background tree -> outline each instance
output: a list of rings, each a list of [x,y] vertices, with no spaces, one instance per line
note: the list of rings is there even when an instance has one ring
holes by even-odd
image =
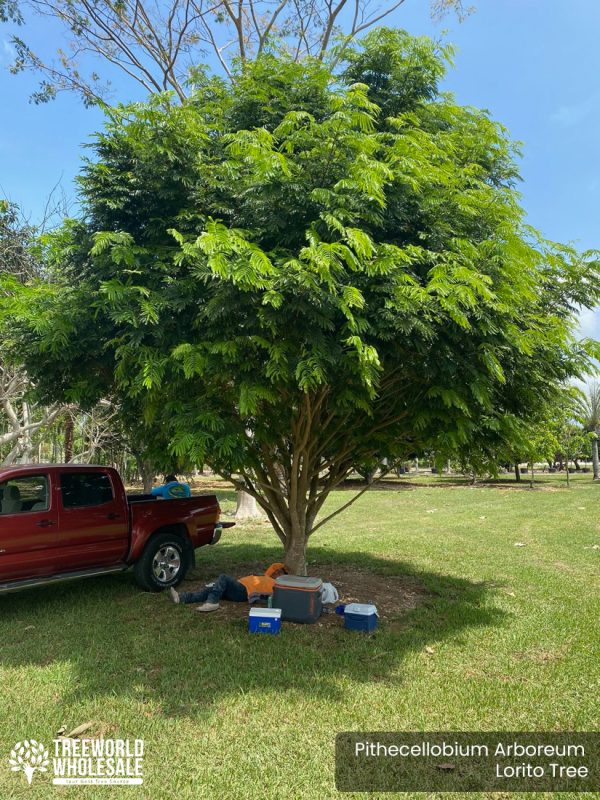
[[[307,539],[351,501],[323,513],[325,501],[355,466],[385,456],[389,465],[416,452],[442,453],[470,443],[506,442],[571,377],[589,369],[595,346],[572,338],[578,305],[594,306],[598,295],[598,263],[543,240],[524,224],[515,188],[514,148],[503,129],[482,112],[460,106],[437,89],[446,56],[433,43],[398,31],[380,30],[349,51],[337,76],[322,62],[265,55],[240,70],[231,83],[206,76],[186,105],[161,96],[143,104],[112,110],[80,179],[85,216],[56,235],[52,261],[56,290],[35,286],[11,301],[13,351],[34,371],[40,393],[91,403],[108,394],[137,402],[145,423],[168,436],[171,456],[209,465],[256,498],[283,544],[286,562],[294,572],[305,571]]]
[[[56,403],[44,408],[32,401],[31,392],[32,387],[29,377],[20,365],[10,363],[0,338],[0,463],[7,465],[19,460],[31,459],[35,434],[50,424],[61,410]],[[11,287],[22,286],[35,278],[41,278],[40,254],[36,251],[35,242],[39,230],[24,219],[16,206],[5,200],[0,200],[0,277],[3,281],[3,292],[9,295]]]
[[[527,463],[531,486],[533,487],[533,476],[535,464],[540,461],[553,465],[558,455],[567,460],[567,468],[570,459],[582,457],[589,448],[583,425],[584,395],[575,385],[556,386],[554,393],[538,404],[537,408],[532,407],[529,417],[513,421],[512,431],[504,431],[500,437],[497,430],[482,430],[475,441],[475,447],[470,443],[461,448],[458,455],[464,471],[472,471],[479,475],[486,474],[495,477],[500,464],[514,464],[517,483],[521,480],[519,464]]]
[[[59,25],[66,38],[53,57],[33,51],[20,36],[12,36],[12,45],[17,55],[11,68],[14,74],[28,69],[41,74],[42,80],[32,100],[43,103],[65,90],[77,91],[88,105],[108,98],[114,91],[108,76],[115,71],[125,86],[128,78],[151,94],[171,89],[182,102],[190,92],[190,78],[207,59],[217,59],[225,73],[232,77],[235,60],[247,61],[266,51],[274,41],[297,60],[311,55],[323,59],[334,45],[332,56],[339,58],[345,45],[403,5],[405,0],[374,2],[370,0],[210,0],[168,0],[144,3],[139,0],[112,0],[100,3],[82,0],[0,0],[0,19],[23,25],[27,14],[44,17]],[[461,0],[430,0],[432,15],[440,16],[452,9],[462,16],[468,11]]]
[[[17,461],[26,462],[36,459],[90,463],[95,458],[104,459],[109,448],[115,453],[117,441],[124,456],[131,446],[135,452],[145,452],[145,447],[133,434],[148,438],[148,432],[142,432],[138,415],[133,426],[120,417],[122,408],[103,400],[84,413],[73,403],[66,405],[54,403],[45,406],[36,395],[36,388],[22,364],[11,361],[5,340],[0,340],[0,464],[8,465]],[[41,288],[52,281],[52,260],[49,256],[55,236],[60,240],[62,233],[53,232],[57,218],[63,219],[67,206],[64,196],[54,190],[49,197],[40,221],[35,226],[26,220],[18,207],[6,201],[0,201],[0,272],[1,290],[7,299],[21,288],[37,281]],[[158,470],[155,463],[149,470],[147,459],[139,473],[147,486]],[[155,457],[159,465],[164,466],[165,457]],[[11,318],[4,320],[5,328],[10,329]],[[162,443],[164,453],[167,443]]]
[[[595,380],[587,388],[586,393],[583,398],[582,407],[583,424],[586,430],[591,434],[590,438],[592,451],[593,473],[593,479],[596,480],[600,479],[599,467],[598,444],[598,435],[600,432],[600,386]]]

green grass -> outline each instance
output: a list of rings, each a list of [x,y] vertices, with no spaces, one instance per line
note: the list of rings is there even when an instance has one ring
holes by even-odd
[[[279,637],[251,637],[241,618],[203,617],[160,596],[139,592],[128,574],[0,597],[0,798],[137,798],[297,800],[338,798],[333,781],[335,732],[349,730],[598,730],[600,683],[600,564],[598,506],[600,489],[587,474],[565,489],[564,477],[545,476],[538,490],[519,489],[506,477],[496,486],[470,487],[459,481],[424,477],[395,489],[373,490],[315,535],[310,551],[310,573],[327,577],[327,564],[341,563],[387,577],[409,575],[426,587],[427,601],[411,613],[391,615],[371,638],[326,626],[286,626]],[[6,758],[15,741],[33,737],[49,744],[61,724],[71,727],[90,720],[107,736],[146,740],[145,781],[142,788],[53,788],[46,777],[36,775],[30,789],[22,775],[9,772]],[[199,552],[197,574],[203,579],[248,562],[269,562],[281,555],[275,539],[265,524],[235,528],[216,548]],[[330,511],[350,497],[345,490],[330,498]],[[233,508],[233,493],[221,491],[225,510]]]

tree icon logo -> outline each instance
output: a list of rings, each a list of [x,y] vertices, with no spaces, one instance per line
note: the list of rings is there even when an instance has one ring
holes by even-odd
[[[12,771],[24,771],[28,782],[31,786],[33,775],[35,771],[46,772],[49,764],[49,756],[48,751],[43,744],[32,739],[17,743],[11,752],[9,759]]]

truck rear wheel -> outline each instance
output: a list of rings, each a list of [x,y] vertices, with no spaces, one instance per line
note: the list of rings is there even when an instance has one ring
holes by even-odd
[[[167,588],[179,585],[184,578],[190,564],[190,549],[188,544],[182,537],[169,533],[163,533],[155,536],[149,541],[140,558],[134,566],[134,576],[139,586],[148,591],[157,592]]]

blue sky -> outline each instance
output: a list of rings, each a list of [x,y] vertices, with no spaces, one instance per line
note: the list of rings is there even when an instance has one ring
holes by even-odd
[[[459,102],[489,109],[493,117],[506,125],[513,138],[523,142],[521,193],[529,222],[553,240],[576,243],[582,249],[600,247],[600,160],[598,156],[600,121],[600,57],[600,1],[590,0],[472,0],[477,10],[460,24],[452,15],[437,23],[430,20],[428,0],[406,0],[389,22],[412,33],[446,38],[457,46],[456,67],[448,73],[444,88],[454,92]],[[28,103],[28,96],[37,83],[31,75],[10,76],[6,67],[10,60],[10,26],[0,26],[0,194],[20,204],[34,219],[41,213],[48,193],[59,180],[66,195],[74,195],[73,177],[78,172],[83,144],[102,123],[101,112],[84,108],[76,98],[65,94],[52,103],[36,106]],[[45,54],[50,46],[59,44],[55,29],[47,22],[33,21],[18,33]],[[600,338],[600,322],[596,313],[582,316],[582,332]],[[131,95],[139,92],[129,83]]]

